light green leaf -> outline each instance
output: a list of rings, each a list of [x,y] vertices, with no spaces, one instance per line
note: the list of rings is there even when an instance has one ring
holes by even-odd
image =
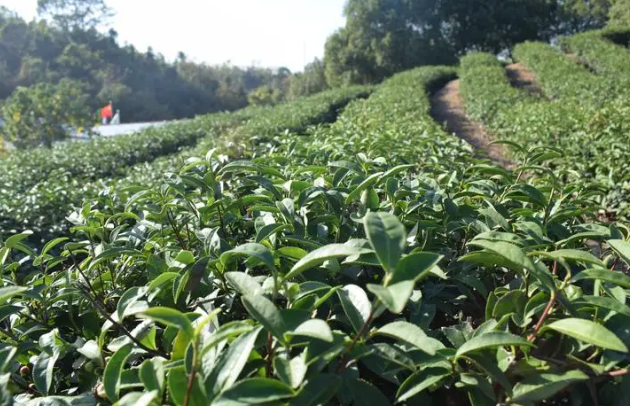
[[[330,244],[323,247],[316,249],[305,256],[296,263],[285,277],[286,280],[293,278],[299,275],[303,272],[311,268],[318,266],[324,262],[333,258],[345,257],[349,256],[365,254],[371,252],[371,250],[343,244]]]
[[[130,355],[133,348],[133,344],[127,344],[116,351],[107,364],[104,371],[103,382],[108,399],[113,402],[117,401],[120,388],[120,380],[124,365],[127,359]]]
[[[626,345],[613,333],[605,327],[590,320],[574,318],[568,318],[553,322],[543,327],[543,329],[550,329],[584,342],[603,348],[623,352],[628,352]]]
[[[608,240],[607,242],[617,255],[621,257],[626,263],[626,264],[630,265],[630,245],[627,241],[621,240]]]
[[[357,333],[367,321],[372,311],[372,307],[365,291],[358,286],[354,285],[347,285],[341,289],[337,290],[342,306],[347,317],[355,331]]]
[[[582,296],[577,300],[572,303],[578,306],[594,306],[596,307],[614,311],[627,317],[630,317],[630,307],[622,303],[615,299],[607,297],[595,296]]]
[[[405,321],[395,321],[380,328],[372,334],[375,336],[384,336],[398,340],[412,345],[424,352],[430,355],[435,355],[437,350],[444,348],[444,345],[438,340],[428,337],[420,327]]]
[[[404,309],[413,291],[414,285],[413,281],[409,280],[390,285],[386,287],[374,284],[367,284],[368,290],[377,296],[382,303],[386,306],[389,311],[395,314],[400,314]]]
[[[371,175],[362,182],[354,189],[350,192],[345,200],[345,204],[350,204],[356,199],[360,196],[361,192],[369,187],[378,181],[380,176],[382,175],[382,171]]]
[[[274,357],[274,370],[281,380],[295,389],[301,385],[307,372],[307,367],[305,361],[304,352],[290,360],[284,357],[278,356]]]
[[[588,252],[574,249],[562,249],[548,252],[544,251],[533,251],[529,253],[529,255],[536,256],[541,256],[555,261],[566,260],[574,262],[579,262],[601,266],[604,266],[603,262],[592,254]]]
[[[47,395],[53,380],[54,366],[59,356],[59,352],[55,352],[51,355],[42,351],[36,359],[33,365],[33,379],[36,387],[42,394]]]
[[[188,334],[192,338],[194,334],[194,329],[188,317],[177,310],[165,307],[152,307],[137,314],[140,315],[168,326],[174,327]]]
[[[533,346],[532,343],[523,338],[510,333],[498,331],[491,331],[475,337],[464,343],[456,352],[456,359],[468,353],[490,348],[493,348],[507,346]]]
[[[213,368],[212,373],[206,378],[207,382],[211,382],[214,387],[214,393],[218,393],[232,386],[238,379],[249,358],[259,334],[262,328],[258,328],[242,335],[232,342],[228,350],[224,352],[217,365]]]
[[[442,260],[443,256],[438,254],[427,252],[416,252],[402,258],[398,263],[392,275],[390,283],[394,284],[395,283],[409,280],[417,282],[430,273],[432,268],[433,268]]]
[[[271,301],[262,295],[256,295],[252,296],[243,296],[242,301],[249,314],[277,339],[285,345],[286,341],[284,335],[287,331],[287,329],[281,313]]]
[[[296,336],[303,336],[315,338],[319,339],[326,342],[333,342],[333,337],[332,332],[328,324],[324,321],[320,319],[311,319],[306,321],[301,324],[293,331],[288,333],[289,335]]]
[[[555,290],[555,285],[551,273],[544,267],[537,267],[532,261],[519,247],[513,244],[501,241],[473,240],[469,244],[483,248],[489,251],[503,260],[505,266],[524,276],[524,271],[528,269],[531,273],[540,283],[551,291]]]
[[[222,254],[220,258],[221,263],[225,265],[234,257],[252,257],[263,263],[269,270],[276,271],[273,255],[267,247],[261,244],[255,243],[245,243],[247,244],[240,245],[233,249]]]
[[[195,262],[195,258],[191,251],[185,250],[180,250],[178,254],[174,260],[187,265]]]
[[[512,402],[519,404],[529,404],[548,399],[574,382],[584,381],[589,379],[587,375],[580,371],[569,371],[561,373],[545,373],[535,374],[518,383],[514,386],[513,393]]]
[[[288,224],[268,224],[263,227],[256,235],[256,243],[260,243],[271,236],[278,233],[282,231],[291,229],[291,226]]]
[[[3,301],[12,297],[20,294],[28,290],[28,288],[26,287],[14,286],[8,286],[0,288],[0,301]]]
[[[115,406],[149,406],[156,403],[158,400],[158,391],[153,390],[148,392],[132,392],[125,395],[117,402],[116,401]]]
[[[429,367],[413,374],[406,379],[399,388],[396,395],[396,402],[400,403],[437,384],[445,378],[450,375],[450,371],[447,369],[436,367]]]
[[[143,362],[140,368],[139,377],[147,390],[151,391],[155,390],[162,394],[165,387],[165,373],[162,359],[158,358],[148,359]]]
[[[396,216],[388,213],[380,212],[370,212],[365,216],[364,223],[365,232],[383,268],[388,272],[393,272],[405,248],[407,234],[404,226]]]
[[[187,391],[188,393],[189,376],[186,372],[184,366],[169,369],[167,385],[170,398],[175,405],[180,406],[184,404]],[[197,379],[194,380],[189,400],[188,406],[208,406],[207,396],[202,385],[201,385],[197,374]]]
[[[237,290],[240,295],[245,296],[254,296],[263,294],[263,290],[259,283],[255,279],[249,275],[243,272],[225,272],[225,277],[229,284]]]
[[[620,286],[624,288],[630,288],[630,277],[622,273],[618,272],[614,272],[610,270],[601,268],[596,268],[585,270],[580,272],[572,278],[571,282],[576,282],[582,280],[590,280],[594,279],[612,283],[613,284]]]
[[[146,290],[144,287],[132,287],[125,292],[118,301],[117,308],[118,321],[122,321],[129,313],[128,309],[133,309],[133,305],[145,294]]]

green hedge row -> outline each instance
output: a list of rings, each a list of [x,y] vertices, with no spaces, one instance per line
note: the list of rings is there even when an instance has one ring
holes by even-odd
[[[534,72],[537,82],[550,99],[563,98],[574,98],[584,103],[600,103],[608,101],[615,95],[621,91],[623,81],[618,78],[613,78],[597,75],[548,44],[537,42],[526,42],[517,45],[513,51],[513,56],[517,61],[522,62]]]
[[[567,52],[573,53],[600,74],[610,75],[619,80],[623,79],[619,84],[623,87],[627,82],[627,78],[630,74],[630,51],[627,43],[623,45],[616,44],[606,37],[606,31],[599,31],[595,30],[561,38],[559,42],[561,48]]]
[[[250,108],[234,113],[216,114],[200,117],[187,123],[168,125],[162,128],[149,130],[138,134],[88,142],[57,146],[51,150],[40,149],[32,151],[31,159],[20,166],[19,160],[25,158],[27,152],[18,152],[0,163],[0,167],[4,166],[4,176],[8,179],[0,190],[0,230],[5,233],[20,227],[30,228],[41,238],[49,238],[67,229],[67,217],[73,208],[91,200],[104,199],[113,204],[120,199],[112,194],[111,190],[125,190],[137,183],[144,183],[160,178],[165,171],[176,171],[195,150],[186,149],[177,153],[177,148],[165,150],[157,147],[165,144],[182,146],[190,143],[193,139],[200,144],[198,148],[209,150],[213,144],[237,139],[239,134],[249,137],[261,136],[269,132],[269,125],[277,132],[300,130],[309,125],[331,120],[331,116],[340,108],[356,97],[365,97],[371,89],[366,87],[353,87],[340,90],[326,92],[300,100],[296,103],[282,105],[271,108]],[[195,134],[184,144],[186,134]]]
[[[619,215],[626,216],[630,208],[630,170],[625,163],[630,159],[630,145],[626,142],[630,123],[630,105],[624,97],[612,97],[605,103],[592,103],[578,90],[585,84],[576,80],[574,91],[566,89],[563,97],[551,101],[537,100],[510,86],[502,66],[497,61],[481,66],[461,70],[462,83],[461,88],[467,111],[487,125],[496,138],[515,142],[513,151],[539,146],[550,146],[556,148],[558,158],[549,166],[559,178],[568,183],[600,187],[607,192],[601,202],[602,208],[615,211]],[[565,85],[547,85],[557,90]],[[539,70],[541,77],[548,73]],[[570,72],[576,67],[570,66]],[[577,96],[570,97],[571,92]]]
[[[3,277],[0,338],[0,393],[6,403],[26,404],[229,406],[242,405],[497,405],[567,404],[573,399],[589,399],[594,393],[601,405],[622,405],[628,385],[628,277],[611,269],[626,269],[630,258],[629,229],[625,226],[594,222],[596,193],[580,185],[564,185],[553,175],[529,165],[514,173],[473,158],[470,146],[445,132],[431,119],[428,92],[455,76],[452,68],[431,67],[402,73],[384,82],[368,99],[353,101],[332,126],[318,126],[298,135],[283,131],[217,144],[217,149],[190,159],[178,172],[165,175],[157,187],[137,188],[118,210],[101,202],[85,206],[73,216],[73,233],[33,253],[24,242],[29,233],[15,235],[0,242],[0,272]],[[556,156],[553,149],[533,148],[522,152],[528,163],[540,164]]]

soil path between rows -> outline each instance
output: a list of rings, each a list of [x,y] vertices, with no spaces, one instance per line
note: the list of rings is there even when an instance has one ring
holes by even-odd
[[[523,63],[515,63],[506,66],[506,74],[512,86],[516,88],[522,89],[533,95],[544,96],[541,88],[540,88],[532,71],[527,68]]]
[[[494,140],[491,135],[487,133],[483,126],[475,122],[468,117],[464,109],[462,99],[459,91],[460,85],[459,78],[450,82],[432,96],[431,101],[432,108],[431,113],[436,122],[443,124],[446,130],[465,140],[474,147],[479,156],[486,157],[499,164],[508,170],[515,166],[506,156],[503,146],[499,145],[487,145]]]

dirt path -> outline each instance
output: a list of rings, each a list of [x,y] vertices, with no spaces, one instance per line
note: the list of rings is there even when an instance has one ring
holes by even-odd
[[[494,140],[485,130],[481,125],[471,120],[465,112],[459,90],[460,84],[460,80],[453,80],[443,88],[432,96],[431,102],[432,106],[432,115],[438,123],[442,123],[447,131],[454,134],[463,139],[473,146],[477,151],[478,155],[489,158],[505,168],[510,169],[514,167],[513,163],[505,157],[504,148],[500,145],[487,145]]]
[[[514,63],[506,66],[506,73],[513,87],[522,89],[534,95],[543,96],[543,92],[537,83],[534,74],[522,63]]]

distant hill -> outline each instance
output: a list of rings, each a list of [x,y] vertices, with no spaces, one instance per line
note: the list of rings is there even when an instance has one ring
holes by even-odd
[[[216,111],[237,109],[248,105],[248,94],[263,86],[285,93],[289,85],[290,72],[285,69],[241,68],[229,65],[211,66],[189,62],[183,52],[174,63],[167,62],[162,55],[150,49],[142,53],[130,45],[121,46],[117,40],[117,33],[112,29],[105,35],[93,29],[63,31],[42,20],[28,23],[6,8],[0,8],[0,99],[5,99],[19,86],[30,86],[41,82],[58,83],[63,77],[83,82],[90,96],[90,107],[96,110],[111,99],[124,114],[125,122],[150,121],[190,117],[198,114]]]

